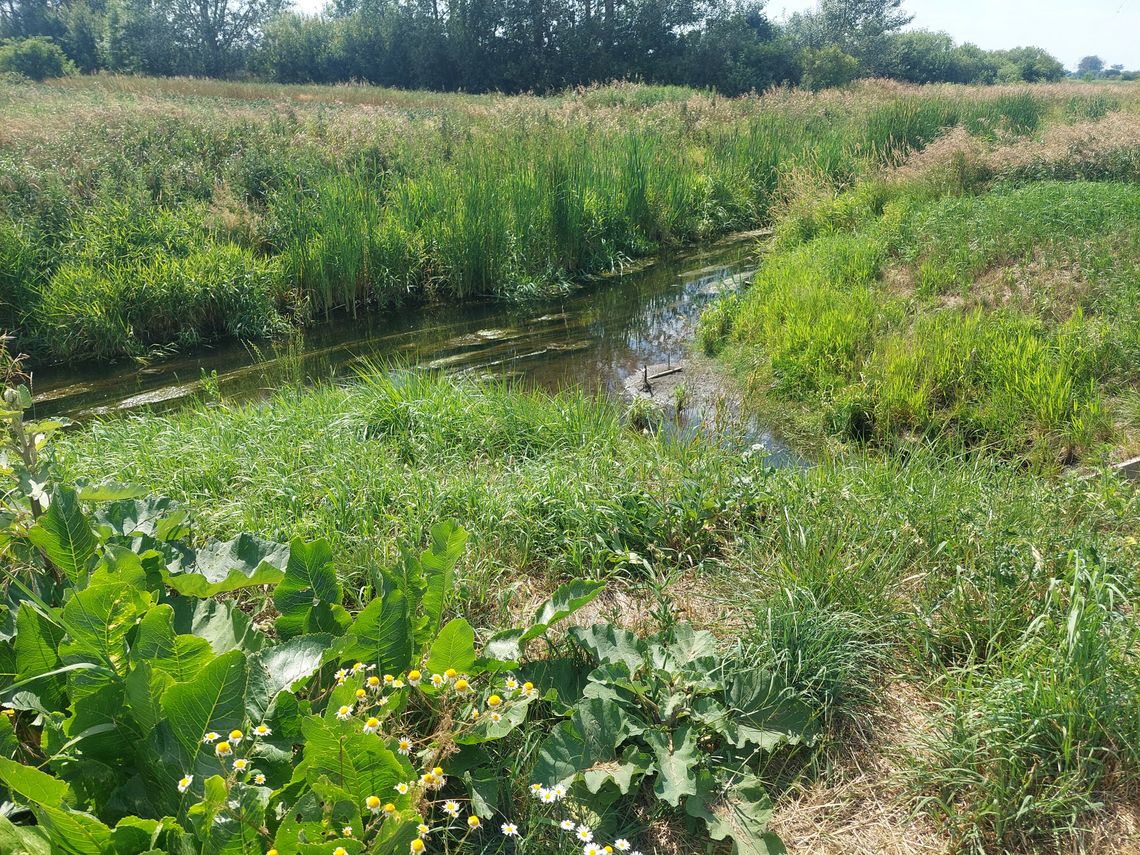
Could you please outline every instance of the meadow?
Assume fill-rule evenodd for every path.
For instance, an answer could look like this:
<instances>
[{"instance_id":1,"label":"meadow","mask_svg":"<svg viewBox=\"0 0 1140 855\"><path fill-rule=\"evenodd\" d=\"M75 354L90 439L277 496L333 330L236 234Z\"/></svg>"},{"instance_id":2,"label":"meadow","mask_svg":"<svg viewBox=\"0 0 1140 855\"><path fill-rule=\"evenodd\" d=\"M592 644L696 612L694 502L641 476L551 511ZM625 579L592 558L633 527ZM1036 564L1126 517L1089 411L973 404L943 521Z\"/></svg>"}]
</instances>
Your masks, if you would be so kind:
<instances>
[{"instance_id":1,"label":"meadow","mask_svg":"<svg viewBox=\"0 0 1140 855\"><path fill-rule=\"evenodd\" d=\"M815 95L789 91L732 100L675 88L610 85L550 98L422 95L358 87L286 87L202 81L87 78L5 91L6 220L9 306L21 307L15 342L0 350L2 396L0 676L0 847L31 853L563 853L1134 852L1140 829L1140 540L1140 491L1106 465L1138 450L1140 335L1140 97L1127 85L915 89L879 83ZM582 393L373 365L341 385L285 386L252 403L208 397L174 412L121 415L74 428L37 415L17 347L39 360L138 356L222 336L268 335L318 314L377 310L403 299L522 298L669 246L755 225L771 225L753 283L707 309L696 345L714 355L745 410L804 450L809 465L778 466L735 424L713 434L658 430L642 409Z\"/></svg>"},{"instance_id":2,"label":"meadow","mask_svg":"<svg viewBox=\"0 0 1140 855\"><path fill-rule=\"evenodd\" d=\"M599 86L552 98L436 95L359 87L289 87L207 81L93 77L42 84L4 84L0 91L4 128L0 157L4 191L0 219L0 321L34 363L150 356L223 338L269 338L313 317L414 301L525 296L556 292L587 273L620 268L628 259L769 222L771 205L788 175L804 169L839 187L958 126L980 136L1029 133L1043 123L1107 112L1132 96L1130 87L1060 85L1035 89L928 87L922 91L886 83L813 96L789 91L734 100L675 87Z\"/></svg>"}]
</instances>

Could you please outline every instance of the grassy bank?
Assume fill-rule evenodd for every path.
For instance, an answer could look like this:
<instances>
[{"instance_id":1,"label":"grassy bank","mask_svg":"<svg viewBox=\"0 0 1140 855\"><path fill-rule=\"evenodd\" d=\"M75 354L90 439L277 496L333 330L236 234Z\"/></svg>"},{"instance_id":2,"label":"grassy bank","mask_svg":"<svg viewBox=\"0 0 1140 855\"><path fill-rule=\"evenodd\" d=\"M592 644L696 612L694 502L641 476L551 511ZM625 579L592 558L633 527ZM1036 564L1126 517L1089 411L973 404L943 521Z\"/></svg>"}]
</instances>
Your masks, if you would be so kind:
<instances>
[{"instance_id":1,"label":"grassy bank","mask_svg":"<svg viewBox=\"0 0 1140 855\"><path fill-rule=\"evenodd\" d=\"M1140 589L1134 523L1140 504L1136 489L1113 478L1047 480L1023 475L990 458L917 452L908 462L854 457L806 470L769 468L760 454L705 441L681 443L629 430L612 406L571 395L549 397L419 377L370 380L353 388L282 394L269 403L110 421L68 438L59 452L67 476L102 479L130 469L148 487L164 490L194 512L195 529L224 536L252 526L274 537L320 533L333 539L349 597L367 601L393 550L422 540L424 521L451 515L466 522L474 546L458 570L463 613L479 625L498 625L569 574L605 575L622 592L610 606L626 625L654 624L654 591L665 591L677 612L746 642L755 660L778 668L827 723L821 767L860 733L867 735L889 685L911 683L930 704L924 737L909 744L904 773L910 798L945 818L948 838L981 851L1065 844L1098 819L1098 798L1128 790L1140 770L1134 705L1140 698L1135 624L1128 612Z\"/></svg>"},{"instance_id":2,"label":"grassy bank","mask_svg":"<svg viewBox=\"0 0 1140 855\"><path fill-rule=\"evenodd\" d=\"M809 173L839 188L960 126L972 138L1022 135L1126 108L1136 99L1130 86L1059 86L1028 89L928 87L921 90L871 83L851 92L810 95L794 93L727 99L676 88L613 86L548 99L413 95L359 87L281 87L214 82L87 78L40 86L3 84L0 101L5 128L0 147L0 320L36 362L135 356L223 337L268 337L315 314L429 298L456 300L478 295L514 297L561 287L573 276L621 264L623 259L767 222L773 201L797 174Z\"/></svg>"},{"instance_id":3,"label":"grassy bank","mask_svg":"<svg viewBox=\"0 0 1140 855\"><path fill-rule=\"evenodd\" d=\"M1136 450L1135 392L1140 352L1140 125L1130 114L1048 132L1024 144L992 146L954 133L895 169L885 170L836 195L806 183L786 200L776 239L753 286L740 300L722 303L704 318L702 338L707 351L720 352L749 379L755 404L772 410L790 405L799 431L887 445L932 439L955 448L990 448L1005 456L1047 466Z\"/></svg>"}]
</instances>

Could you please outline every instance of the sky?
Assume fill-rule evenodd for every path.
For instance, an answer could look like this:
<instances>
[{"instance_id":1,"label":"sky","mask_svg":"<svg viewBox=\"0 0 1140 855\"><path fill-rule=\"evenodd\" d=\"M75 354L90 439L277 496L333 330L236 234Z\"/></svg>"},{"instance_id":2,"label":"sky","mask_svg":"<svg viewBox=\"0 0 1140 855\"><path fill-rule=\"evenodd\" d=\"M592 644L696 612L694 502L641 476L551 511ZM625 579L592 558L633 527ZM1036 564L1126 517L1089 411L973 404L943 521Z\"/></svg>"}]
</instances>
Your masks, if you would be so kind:
<instances>
[{"instance_id":1,"label":"sky","mask_svg":"<svg viewBox=\"0 0 1140 855\"><path fill-rule=\"evenodd\" d=\"M904 0L903 8L915 17L910 27L946 32L959 42L971 42L985 49L997 49L1028 45L1043 47L1070 68L1074 68L1081 57L1092 54L1100 56L1107 64L1121 63L1128 69L1140 69L1140 0ZM816 0L767 0L766 9L771 19L782 20L787 15L816 7Z\"/></svg>"}]
</instances>

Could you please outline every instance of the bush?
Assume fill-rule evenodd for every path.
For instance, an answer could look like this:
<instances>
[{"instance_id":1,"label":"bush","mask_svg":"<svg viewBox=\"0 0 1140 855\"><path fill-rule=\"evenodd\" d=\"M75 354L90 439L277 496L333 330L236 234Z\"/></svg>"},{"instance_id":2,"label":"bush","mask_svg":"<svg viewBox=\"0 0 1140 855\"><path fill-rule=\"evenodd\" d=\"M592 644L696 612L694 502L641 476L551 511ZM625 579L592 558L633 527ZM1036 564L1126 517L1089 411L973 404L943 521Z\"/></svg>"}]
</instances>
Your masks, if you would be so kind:
<instances>
[{"instance_id":1,"label":"bush","mask_svg":"<svg viewBox=\"0 0 1140 855\"><path fill-rule=\"evenodd\" d=\"M47 37L38 36L20 40L8 40L0 46L0 71L14 74L36 81L62 77L76 72L75 66L66 56L63 51Z\"/></svg>"}]
</instances>

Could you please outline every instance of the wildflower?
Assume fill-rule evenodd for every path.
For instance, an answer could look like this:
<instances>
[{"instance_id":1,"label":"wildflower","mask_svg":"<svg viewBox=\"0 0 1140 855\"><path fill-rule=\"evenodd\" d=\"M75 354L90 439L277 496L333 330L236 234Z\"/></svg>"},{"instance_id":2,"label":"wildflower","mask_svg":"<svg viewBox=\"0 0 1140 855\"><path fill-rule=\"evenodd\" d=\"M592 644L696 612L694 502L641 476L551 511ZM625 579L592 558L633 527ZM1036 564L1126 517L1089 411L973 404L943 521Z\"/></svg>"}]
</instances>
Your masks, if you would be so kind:
<instances>
[{"instance_id":1,"label":"wildflower","mask_svg":"<svg viewBox=\"0 0 1140 855\"><path fill-rule=\"evenodd\" d=\"M561 829L565 831L573 831L575 828L575 824L573 820L569 819L563 819L560 824Z\"/></svg>"},{"instance_id":2,"label":"wildflower","mask_svg":"<svg viewBox=\"0 0 1140 855\"><path fill-rule=\"evenodd\" d=\"M532 683L528 681L523 684L522 688L522 692L525 696L529 697L533 695L535 691L535 687Z\"/></svg>"},{"instance_id":3,"label":"wildflower","mask_svg":"<svg viewBox=\"0 0 1140 855\"><path fill-rule=\"evenodd\" d=\"M623 838L619 838L613 844L615 849L621 852L626 852L631 849L631 845L629 841Z\"/></svg>"},{"instance_id":4,"label":"wildflower","mask_svg":"<svg viewBox=\"0 0 1140 855\"><path fill-rule=\"evenodd\" d=\"M412 741L406 737L401 737L398 741L398 751L401 755L408 756L411 752L413 745Z\"/></svg>"},{"instance_id":5,"label":"wildflower","mask_svg":"<svg viewBox=\"0 0 1140 855\"><path fill-rule=\"evenodd\" d=\"M439 688L445 683L445 678L441 675L437 673L433 673L430 680L433 687Z\"/></svg>"},{"instance_id":6,"label":"wildflower","mask_svg":"<svg viewBox=\"0 0 1140 855\"><path fill-rule=\"evenodd\" d=\"M272 848L265 854L268 855L279 855L278 851L276 848Z\"/></svg>"},{"instance_id":7,"label":"wildflower","mask_svg":"<svg viewBox=\"0 0 1140 855\"><path fill-rule=\"evenodd\" d=\"M425 845L423 839L417 838L412 840L410 846L410 850L414 855L418 855L425 850Z\"/></svg>"},{"instance_id":8,"label":"wildflower","mask_svg":"<svg viewBox=\"0 0 1140 855\"><path fill-rule=\"evenodd\" d=\"M266 782L266 776L262 773L255 773L253 780L256 785L264 785Z\"/></svg>"},{"instance_id":9,"label":"wildflower","mask_svg":"<svg viewBox=\"0 0 1140 855\"><path fill-rule=\"evenodd\" d=\"M465 679L460 678L455 683L455 689L457 693L462 694L466 693L470 689L469 682Z\"/></svg>"},{"instance_id":10,"label":"wildflower","mask_svg":"<svg viewBox=\"0 0 1140 855\"><path fill-rule=\"evenodd\" d=\"M491 694L487 701L488 706L493 708L499 706L502 702L502 698L496 694Z\"/></svg>"},{"instance_id":11,"label":"wildflower","mask_svg":"<svg viewBox=\"0 0 1140 855\"><path fill-rule=\"evenodd\" d=\"M418 834L421 838L427 836L430 832L430 827L424 823L420 823L417 827Z\"/></svg>"},{"instance_id":12,"label":"wildflower","mask_svg":"<svg viewBox=\"0 0 1140 855\"><path fill-rule=\"evenodd\" d=\"M378 815L381 811L382 804L380 798L375 795L370 795L365 800L365 807L374 815Z\"/></svg>"},{"instance_id":13,"label":"wildflower","mask_svg":"<svg viewBox=\"0 0 1140 855\"><path fill-rule=\"evenodd\" d=\"M259 724L254 729L254 734L259 737L264 737L272 734L272 730L264 724Z\"/></svg>"},{"instance_id":14,"label":"wildflower","mask_svg":"<svg viewBox=\"0 0 1140 855\"><path fill-rule=\"evenodd\" d=\"M242 741L243 735L242 731L235 729L229 733L228 740L234 745L238 745Z\"/></svg>"},{"instance_id":15,"label":"wildflower","mask_svg":"<svg viewBox=\"0 0 1140 855\"><path fill-rule=\"evenodd\" d=\"M561 784L556 784L551 790L557 800L563 799L567 793L566 787Z\"/></svg>"},{"instance_id":16,"label":"wildflower","mask_svg":"<svg viewBox=\"0 0 1140 855\"><path fill-rule=\"evenodd\" d=\"M378 691L381 686L381 682L380 678L375 676L376 675L372 675L367 678L367 686L374 691Z\"/></svg>"},{"instance_id":17,"label":"wildflower","mask_svg":"<svg viewBox=\"0 0 1140 855\"><path fill-rule=\"evenodd\" d=\"M389 698L386 696L381 696L377 698L377 703L381 706L387 705Z\"/></svg>"},{"instance_id":18,"label":"wildflower","mask_svg":"<svg viewBox=\"0 0 1140 855\"><path fill-rule=\"evenodd\" d=\"M394 679L393 675L389 674L385 674L383 677L383 681L386 685L390 685ZM411 672L414 673L419 673L417 672Z\"/></svg>"},{"instance_id":19,"label":"wildflower","mask_svg":"<svg viewBox=\"0 0 1140 855\"><path fill-rule=\"evenodd\" d=\"M393 680L392 687L394 689L398 689L403 688L404 684L403 680L399 679Z\"/></svg>"},{"instance_id":20,"label":"wildflower","mask_svg":"<svg viewBox=\"0 0 1140 855\"><path fill-rule=\"evenodd\" d=\"M553 791L545 788L539 792L539 799L544 804L551 804L557 801L557 798L553 792Z\"/></svg>"},{"instance_id":21,"label":"wildflower","mask_svg":"<svg viewBox=\"0 0 1140 855\"><path fill-rule=\"evenodd\" d=\"M352 837L353 833L353 830L351 826L344 826L342 829L342 836L347 837Z\"/></svg>"},{"instance_id":22,"label":"wildflower","mask_svg":"<svg viewBox=\"0 0 1140 855\"><path fill-rule=\"evenodd\" d=\"M185 793L189 788L193 780L193 775L185 775L178 783L177 788L180 793Z\"/></svg>"},{"instance_id":23,"label":"wildflower","mask_svg":"<svg viewBox=\"0 0 1140 855\"><path fill-rule=\"evenodd\" d=\"M376 733L379 729L380 723L379 719L375 717L369 717L363 727L363 732L370 734Z\"/></svg>"},{"instance_id":24,"label":"wildflower","mask_svg":"<svg viewBox=\"0 0 1140 855\"><path fill-rule=\"evenodd\" d=\"M451 817L453 818L457 818L460 811L460 807L457 802L450 800L443 805L443 811Z\"/></svg>"},{"instance_id":25,"label":"wildflower","mask_svg":"<svg viewBox=\"0 0 1140 855\"><path fill-rule=\"evenodd\" d=\"M602 848L593 843L589 843L582 848L583 855L602 855L603 851Z\"/></svg>"},{"instance_id":26,"label":"wildflower","mask_svg":"<svg viewBox=\"0 0 1140 855\"><path fill-rule=\"evenodd\" d=\"M242 772L246 771L249 766L249 760L244 758L238 758L233 761L233 767L235 771Z\"/></svg>"},{"instance_id":27,"label":"wildflower","mask_svg":"<svg viewBox=\"0 0 1140 855\"><path fill-rule=\"evenodd\" d=\"M335 679L338 686L343 684L347 680L348 672L344 669L339 669L335 674Z\"/></svg>"},{"instance_id":28,"label":"wildflower","mask_svg":"<svg viewBox=\"0 0 1140 855\"><path fill-rule=\"evenodd\" d=\"M233 749L228 741L222 740L215 745L215 752L218 757L224 757L230 755Z\"/></svg>"},{"instance_id":29,"label":"wildflower","mask_svg":"<svg viewBox=\"0 0 1140 855\"><path fill-rule=\"evenodd\" d=\"M519 835L517 824L511 823L503 823L501 826L501 830L504 835L510 837L515 837Z\"/></svg>"},{"instance_id":30,"label":"wildflower","mask_svg":"<svg viewBox=\"0 0 1140 855\"><path fill-rule=\"evenodd\" d=\"M364 688L360 688L356 690L355 695L358 700L363 700L367 697L367 693Z\"/></svg>"},{"instance_id":31,"label":"wildflower","mask_svg":"<svg viewBox=\"0 0 1140 855\"><path fill-rule=\"evenodd\" d=\"M400 795L405 795L409 793L410 787L408 783L404 782L400 782L395 785L396 790Z\"/></svg>"},{"instance_id":32,"label":"wildflower","mask_svg":"<svg viewBox=\"0 0 1140 855\"><path fill-rule=\"evenodd\" d=\"M614 851L613 846L607 844L603 849L604 855L613 855Z\"/></svg>"},{"instance_id":33,"label":"wildflower","mask_svg":"<svg viewBox=\"0 0 1140 855\"><path fill-rule=\"evenodd\" d=\"M576 836L578 840L584 843L591 843L593 840L593 834L590 828L584 824L577 827Z\"/></svg>"},{"instance_id":34,"label":"wildflower","mask_svg":"<svg viewBox=\"0 0 1140 855\"><path fill-rule=\"evenodd\" d=\"M217 741L221 736L216 732L210 731L203 736L202 741L203 744L210 744Z\"/></svg>"},{"instance_id":35,"label":"wildflower","mask_svg":"<svg viewBox=\"0 0 1140 855\"><path fill-rule=\"evenodd\" d=\"M532 783L530 787L531 794L536 796L541 792L543 788L541 784L537 783Z\"/></svg>"},{"instance_id":36,"label":"wildflower","mask_svg":"<svg viewBox=\"0 0 1140 855\"><path fill-rule=\"evenodd\" d=\"M458 673L455 668L448 668L445 672L445 677L449 680L453 680L457 677Z\"/></svg>"},{"instance_id":37,"label":"wildflower","mask_svg":"<svg viewBox=\"0 0 1140 855\"><path fill-rule=\"evenodd\" d=\"M347 850L343 847L336 847L333 851L333 855L348 855Z\"/></svg>"},{"instance_id":38,"label":"wildflower","mask_svg":"<svg viewBox=\"0 0 1140 855\"><path fill-rule=\"evenodd\" d=\"M351 673L355 675L365 670L365 665L361 662L357 662L352 666Z\"/></svg>"},{"instance_id":39,"label":"wildflower","mask_svg":"<svg viewBox=\"0 0 1140 855\"><path fill-rule=\"evenodd\" d=\"M419 670L412 670L408 672L408 683L413 686L418 686L423 676ZM387 677L386 678L386 682L390 682Z\"/></svg>"},{"instance_id":40,"label":"wildflower","mask_svg":"<svg viewBox=\"0 0 1140 855\"><path fill-rule=\"evenodd\" d=\"M476 829L480 827L481 823L479 817L475 815L470 815L467 820L468 826L472 829Z\"/></svg>"},{"instance_id":41,"label":"wildflower","mask_svg":"<svg viewBox=\"0 0 1140 855\"><path fill-rule=\"evenodd\" d=\"M421 777L421 782L426 786L431 786L435 781L435 777L430 771L425 773Z\"/></svg>"},{"instance_id":42,"label":"wildflower","mask_svg":"<svg viewBox=\"0 0 1140 855\"><path fill-rule=\"evenodd\" d=\"M392 816L396 811L396 806L390 802L384 805L383 810L386 816Z\"/></svg>"},{"instance_id":43,"label":"wildflower","mask_svg":"<svg viewBox=\"0 0 1140 855\"><path fill-rule=\"evenodd\" d=\"M508 691L513 692L519 688L519 684L517 680L512 676L508 676L505 682L505 686Z\"/></svg>"},{"instance_id":44,"label":"wildflower","mask_svg":"<svg viewBox=\"0 0 1140 855\"><path fill-rule=\"evenodd\" d=\"M342 705L338 710L336 714L338 720L345 721L351 718L353 711L353 707L350 705Z\"/></svg>"},{"instance_id":45,"label":"wildflower","mask_svg":"<svg viewBox=\"0 0 1140 855\"><path fill-rule=\"evenodd\" d=\"M501 713L496 712L491 712L489 717L492 723L499 723L502 719Z\"/></svg>"}]
</instances>

